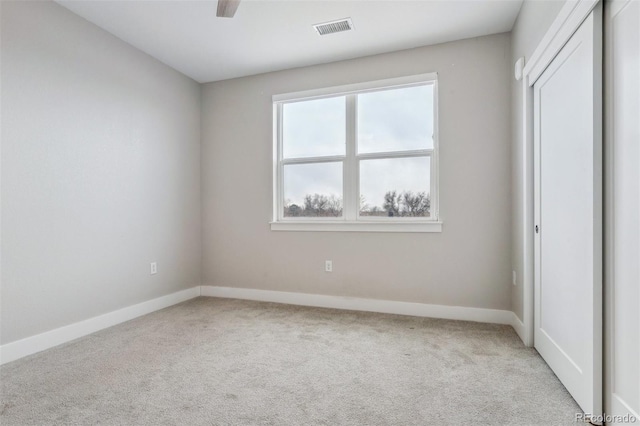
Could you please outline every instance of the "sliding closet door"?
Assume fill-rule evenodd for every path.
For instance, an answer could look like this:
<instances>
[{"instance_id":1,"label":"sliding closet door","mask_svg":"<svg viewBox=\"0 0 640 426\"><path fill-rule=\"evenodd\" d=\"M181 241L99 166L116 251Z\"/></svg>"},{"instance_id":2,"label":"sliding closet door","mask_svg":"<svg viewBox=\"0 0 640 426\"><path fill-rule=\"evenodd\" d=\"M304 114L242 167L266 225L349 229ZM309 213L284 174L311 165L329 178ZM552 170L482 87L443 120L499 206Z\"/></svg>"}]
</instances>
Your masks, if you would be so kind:
<instances>
[{"instance_id":1,"label":"sliding closet door","mask_svg":"<svg viewBox=\"0 0 640 426\"><path fill-rule=\"evenodd\" d=\"M605 135L606 157L606 211L606 294L607 350L605 354L607 383L606 390L606 413L623 420L628 415L636 416L636 424L640 422L640 93L640 0L616 0L605 4L605 24L606 130Z\"/></svg>"},{"instance_id":2,"label":"sliding closet door","mask_svg":"<svg viewBox=\"0 0 640 426\"><path fill-rule=\"evenodd\" d=\"M534 84L534 147L535 218L534 345L586 414L602 415L602 126L601 54L602 26L600 5L587 18Z\"/></svg>"}]
</instances>

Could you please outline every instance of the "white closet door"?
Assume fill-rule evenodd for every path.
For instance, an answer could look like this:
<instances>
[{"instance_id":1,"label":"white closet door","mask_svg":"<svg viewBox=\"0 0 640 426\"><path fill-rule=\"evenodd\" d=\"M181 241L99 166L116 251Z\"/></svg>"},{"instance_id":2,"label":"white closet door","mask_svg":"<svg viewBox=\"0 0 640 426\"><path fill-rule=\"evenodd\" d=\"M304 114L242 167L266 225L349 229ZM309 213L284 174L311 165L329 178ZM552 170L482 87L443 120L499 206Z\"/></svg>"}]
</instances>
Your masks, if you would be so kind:
<instances>
[{"instance_id":1,"label":"white closet door","mask_svg":"<svg viewBox=\"0 0 640 426\"><path fill-rule=\"evenodd\" d=\"M605 141L607 164L607 195L606 199L607 225L606 266L607 310L607 350L605 354L607 370L606 410L613 421L609 424L624 424L625 417L636 416L636 424L640 424L640 0L615 0L605 4L606 104L606 126Z\"/></svg>"},{"instance_id":2,"label":"white closet door","mask_svg":"<svg viewBox=\"0 0 640 426\"><path fill-rule=\"evenodd\" d=\"M601 88L602 46L601 6L597 6L534 84L534 145L535 221L538 231L535 235L534 346L587 414L602 415L602 138L602 92Z\"/></svg>"}]
</instances>

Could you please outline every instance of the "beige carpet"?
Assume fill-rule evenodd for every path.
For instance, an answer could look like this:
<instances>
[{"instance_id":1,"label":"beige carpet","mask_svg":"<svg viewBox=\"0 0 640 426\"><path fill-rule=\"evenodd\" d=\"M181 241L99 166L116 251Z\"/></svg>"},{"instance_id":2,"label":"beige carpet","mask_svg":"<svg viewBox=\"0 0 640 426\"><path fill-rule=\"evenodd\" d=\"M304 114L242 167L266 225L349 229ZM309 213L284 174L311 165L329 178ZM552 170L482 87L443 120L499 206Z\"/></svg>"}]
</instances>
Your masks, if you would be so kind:
<instances>
[{"instance_id":1,"label":"beige carpet","mask_svg":"<svg viewBox=\"0 0 640 426\"><path fill-rule=\"evenodd\" d=\"M314 308L200 297L18 361L0 367L1 390L0 419L1 425L170 425L460 425L573 424L578 407L534 349L525 348L513 330L506 326Z\"/></svg>"}]
</instances>

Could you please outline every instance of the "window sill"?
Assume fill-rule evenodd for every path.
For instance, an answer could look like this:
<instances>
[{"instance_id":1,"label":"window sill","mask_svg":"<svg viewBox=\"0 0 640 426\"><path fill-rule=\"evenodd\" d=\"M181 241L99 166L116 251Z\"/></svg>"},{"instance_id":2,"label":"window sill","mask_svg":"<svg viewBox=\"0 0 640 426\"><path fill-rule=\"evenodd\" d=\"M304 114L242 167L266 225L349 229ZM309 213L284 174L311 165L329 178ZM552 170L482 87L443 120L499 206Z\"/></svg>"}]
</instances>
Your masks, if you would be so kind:
<instances>
[{"instance_id":1,"label":"window sill","mask_svg":"<svg viewBox=\"0 0 640 426\"><path fill-rule=\"evenodd\" d=\"M309 221L305 222L301 221L289 222L270 222L271 231L334 232L381 232L404 233L437 233L442 232L442 222L383 222L329 222Z\"/></svg>"}]
</instances>

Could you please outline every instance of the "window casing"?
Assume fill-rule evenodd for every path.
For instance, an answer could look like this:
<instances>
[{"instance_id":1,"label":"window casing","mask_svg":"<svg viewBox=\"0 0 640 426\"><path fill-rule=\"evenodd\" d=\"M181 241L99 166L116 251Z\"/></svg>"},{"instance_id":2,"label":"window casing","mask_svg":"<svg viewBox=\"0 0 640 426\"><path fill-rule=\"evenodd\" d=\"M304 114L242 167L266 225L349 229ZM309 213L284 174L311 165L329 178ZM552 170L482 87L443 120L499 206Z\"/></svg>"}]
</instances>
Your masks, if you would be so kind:
<instances>
[{"instance_id":1,"label":"window casing","mask_svg":"<svg viewBox=\"0 0 640 426\"><path fill-rule=\"evenodd\" d=\"M440 232L438 185L438 110L437 74L433 73L337 87L273 96L274 121L273 178L273 215L272 230L325 231ZM385 93L393 95L390 91L419 100L427 105L424 122L416 121L415 112L408 113L419 126L430 123L431 141L394 140L376 137L376 131L368 132L368 138L359 133L359 128L376 127L376 121L393 120L393 114L385 114ZM396 176L421 189L414 191L403 191L399 187L397 195L398 203L394 205L391 190L384 194L385 207L381 210L380 204L382 184L378 184L373 208L363 198L363 188L376 188L376 179L391 180ZM301 191L294 195L295 201L290 201L291 189L297 181L294 177L303 169L307 169L307 185L318 183L328 192L327 188L341 189L342 196L334 194L307 199L314 191L308 192L301 208ZM326 141L316 146L305 146L305 132ZM385 161L390 167L381 174L377 172ZM362 118L368 99L369 117ZM402 111L396 111L396 118L402 122ZM314 183L313 175L325 176ZM338 118L344 115L344 128ZM321 212L309 217L311 211ZM321 204L322 208L310 209Z\"/></svg>"}]
</instances>

